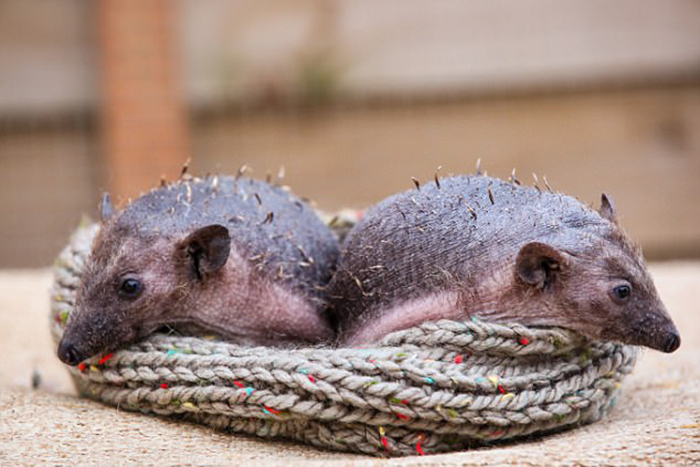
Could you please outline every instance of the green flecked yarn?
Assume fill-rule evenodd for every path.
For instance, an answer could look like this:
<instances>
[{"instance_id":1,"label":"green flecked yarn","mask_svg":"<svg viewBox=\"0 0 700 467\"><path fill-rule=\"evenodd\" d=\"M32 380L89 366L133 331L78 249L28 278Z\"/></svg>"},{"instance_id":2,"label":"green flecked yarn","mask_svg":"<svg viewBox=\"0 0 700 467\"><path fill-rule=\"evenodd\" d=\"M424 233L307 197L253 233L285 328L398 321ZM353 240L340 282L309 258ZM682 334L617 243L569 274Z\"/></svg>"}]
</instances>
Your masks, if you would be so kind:
<instances>
[{"instance_id":1,"label":"green flecked yarn","mask_svg":"<svg viewBox=\"0 0 700 467\"><path fill-rule=\"evenodd\" d=\"M292 350L261 347L243 347L212 339L158 334L111 355L96 356L77 368L68 368L81 395L124 409L180 418L224 430L266 437L293 439L322 448L359 452L380 456L396 456L453 451L488 443L542 433L599 420L613 405L624 377L633 369L637 349L612 342L590 341L570 331L556 328L534 328L477 321L461 322L442 320L391 334L375 347L367 349L300 348ZM99 226L90 225L79 228L56 262L51 311L51 329L55 342L59 341L73 305L82 269Z\"/></svg>"}]
</instances>

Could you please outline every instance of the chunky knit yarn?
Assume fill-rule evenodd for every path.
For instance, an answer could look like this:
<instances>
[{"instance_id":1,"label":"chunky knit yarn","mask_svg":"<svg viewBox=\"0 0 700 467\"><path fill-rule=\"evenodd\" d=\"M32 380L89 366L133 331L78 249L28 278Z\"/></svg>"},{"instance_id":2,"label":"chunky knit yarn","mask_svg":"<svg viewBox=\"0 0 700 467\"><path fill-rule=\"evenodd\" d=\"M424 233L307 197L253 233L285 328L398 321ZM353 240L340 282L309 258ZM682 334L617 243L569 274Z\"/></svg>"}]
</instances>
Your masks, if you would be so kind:
<instances>
[{"instance_id":1,"label":"chunky knit yarn","mask_svg":"<svg viewBox=\"0 0 700 467\"><path fill-rule=\"evenodd\" d=\"M318 447L383 456L395 456L450 451L570 427L600 419L613 406L623 378L634 368L636 349L616 343L588 340L568 330L556 328L535 328L478 321L458 322L444 320L393 333L375 347L366 349L300 348L294 350L260 347L244 347L213 339L156 334L142 342L111 354L97 356L69 370L81 395L124 409L194 421L224 430L272 438L295 439ZM72 308L80 274L98 226L92 225L79 228L56 262L51 312L52 334L58 343Z\"/></svg>"}]
</instances>

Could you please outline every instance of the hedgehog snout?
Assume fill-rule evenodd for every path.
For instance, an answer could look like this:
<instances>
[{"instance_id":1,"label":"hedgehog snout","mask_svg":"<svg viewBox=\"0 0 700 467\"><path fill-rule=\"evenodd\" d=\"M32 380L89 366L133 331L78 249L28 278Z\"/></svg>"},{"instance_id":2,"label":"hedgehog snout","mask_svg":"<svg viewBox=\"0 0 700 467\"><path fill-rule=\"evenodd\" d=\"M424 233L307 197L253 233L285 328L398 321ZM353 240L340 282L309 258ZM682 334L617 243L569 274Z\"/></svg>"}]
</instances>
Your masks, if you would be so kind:
<instances>
[{"instance_id":1,"label":"hedgehog snout","mask_svg":"<svg viewBox=\"0 0 700 467\"><path fill-rule=\"evenodd\" d=\"M680 335L677 331L671 331L667 337L664 345L662 350L666 353L672 353L680 347L681 340Z\"/></svg>"},{"instance_id":2,"label":"hedgehog snout","mask_svg":"<svg viewBox=\"0 0 700 467\"><path fill-rule=\"evenodd\" d=\"M81 361L85 359L80 354L76 346L69 342L62 338L57 353L59 359L64 363L73 366L77 365Z\"/></svg>"}]
</instances>

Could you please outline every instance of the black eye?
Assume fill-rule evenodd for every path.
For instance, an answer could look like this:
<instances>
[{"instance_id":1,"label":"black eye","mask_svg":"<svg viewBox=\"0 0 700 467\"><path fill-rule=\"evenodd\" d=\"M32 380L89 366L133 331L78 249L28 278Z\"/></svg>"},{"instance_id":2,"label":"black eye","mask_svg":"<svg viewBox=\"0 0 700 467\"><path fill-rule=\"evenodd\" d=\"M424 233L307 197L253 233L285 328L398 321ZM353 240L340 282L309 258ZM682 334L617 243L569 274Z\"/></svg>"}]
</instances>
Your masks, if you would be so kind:
<instances>
[{"instance_id":1,"label":"black eye","mask_svg":"<svg viewBox=\"0 0 700 467\"><path fill-rule=\"evenodd\" d=\"M616 286L613 290L613 294L616 299L620 301L623 301L627 299L631 294L631 287L628 285L618 285L620 286Z\"/></svg>"},{"instance_id":2,"label":"black eye","mask_svg":"<svg viewBox=\"0 0 700 467\"><path fill-rule=\"evenodd\" d=\"M120 295L127 298L134 298L138 297L141 293L143 289L141 282L133 278L129 278L124 280L121 284L119 291Z\"/></svg>"}]
</instances>

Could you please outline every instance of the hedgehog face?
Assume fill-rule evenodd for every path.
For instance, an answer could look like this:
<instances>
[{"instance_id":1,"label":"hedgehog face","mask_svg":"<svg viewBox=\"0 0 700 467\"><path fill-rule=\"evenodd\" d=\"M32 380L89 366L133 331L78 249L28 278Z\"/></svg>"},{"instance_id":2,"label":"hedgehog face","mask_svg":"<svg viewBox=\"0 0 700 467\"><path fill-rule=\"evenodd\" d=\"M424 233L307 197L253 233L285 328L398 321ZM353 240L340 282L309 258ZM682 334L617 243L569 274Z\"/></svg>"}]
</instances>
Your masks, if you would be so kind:
<instances>
[{"instance_id":1,"label":"hedgehog face","mask_svg":"<svg viewBox=\"0 0 700 467\"><path fill-rule=\"evenodd\" d=\"M524 289L532 308L546 309L549 323L569 328L591 337L620 341L628 344L645 346L665 352L674 352L680 346L680 335L660 299L640 254L626 243L621 246L602 236L594 247L573 253L546 243L534 242L522 247L516 260L516 279Z\"/></svg>"},{"instance_id":2,"label":"hedgehog face","mask_svg":"<svg viewBox=\"0 0 700 467\"><path fill-rule=\"evenodd\" d=\"M147 335L175 318L176 312L187 297L188 284L202 280L223 266L228 258L230 243L227 229L217 225L200 228L179 241L157 236L146 238L125 235L123 231L110 224L97 238L77 292L75 308L71 314L58 351L59 358L65 363L72 365L101 352L122 347Z\"/></svg>"}]
</instances>

